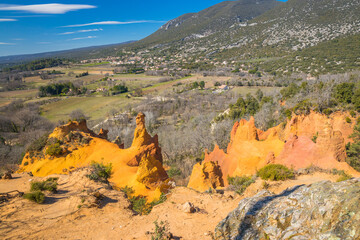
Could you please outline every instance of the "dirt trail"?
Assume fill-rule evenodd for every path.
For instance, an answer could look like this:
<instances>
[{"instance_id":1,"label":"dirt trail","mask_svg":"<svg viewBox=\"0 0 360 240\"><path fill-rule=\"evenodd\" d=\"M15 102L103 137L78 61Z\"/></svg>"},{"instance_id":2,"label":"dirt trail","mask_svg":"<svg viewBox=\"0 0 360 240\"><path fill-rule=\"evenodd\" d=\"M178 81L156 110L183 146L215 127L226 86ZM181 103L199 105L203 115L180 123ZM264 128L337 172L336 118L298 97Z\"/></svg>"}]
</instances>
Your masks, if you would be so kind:
<instances>
[{"instance_id":1,"label":"dirt trail","mask_svg":"<svg viewBox=\"0 0 360 240\"><path fill-rule=\"evenodd\" d=\"M123 193L108 189L85 178L84 173L68 175L59 175L58 193L48 195L44 204L35 204L19 197L12 199L8 202L0 204L0 236L4 239L124 239L152 239L148 233L154 231L154 221L168 221L171 232L179 239L211 239L211 234L218 222L225 218L230 211L234 209L242 198L251 196L262 189L263 180L258 180L248 188L242 196L237 195L227 190L224 194L214 193L200 193L184 187L178 187L174 188L165 203L155 206L150 214L143 216L135 215L129 208L129 203ZM309 184L320 181L327 180L335 181L338 176L321 173L300 176L295 180L280 182L270 182L269 190L275 193L279 193L289 187L302 184ZM0 180L0 193L13 190L28 191L30 183L35 178L25 174L15 174L15 180ZM81 204L81 195L89 190L102 192L106 197L101 208L77 208ZM201 211L192 214L184 213L181 206L188 201L192 203Z\"/></svg>"}]
</instances>

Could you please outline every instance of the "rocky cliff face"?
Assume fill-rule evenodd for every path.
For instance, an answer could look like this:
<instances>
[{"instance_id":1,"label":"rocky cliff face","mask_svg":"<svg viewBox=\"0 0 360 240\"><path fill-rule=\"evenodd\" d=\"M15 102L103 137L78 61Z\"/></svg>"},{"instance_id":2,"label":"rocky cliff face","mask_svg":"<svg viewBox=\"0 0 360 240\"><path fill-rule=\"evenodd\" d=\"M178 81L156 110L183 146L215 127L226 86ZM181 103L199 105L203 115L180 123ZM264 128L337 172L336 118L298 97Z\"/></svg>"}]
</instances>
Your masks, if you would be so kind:
<instances>
[{"instance_id":1,"label":"rocky cliff face","mask_svg":"<svg viewBox=\"0 0 360 240\"><path fill-rule=\"evenodd\" d=\"M47 144L41 152L37 153L27 153L22 162L20 168L20 172L31 172L35 176L47 176L51 174L66 174L74 169L90 165L93 161L105 164L112 164L112 173L110 181L120 188L125 186L132 187L137 195L147 196L149 200L160 197L158 196L169 187L167 174L162 165L162 157L157 136L151 137L147 132L145 126L145 115L141 113L136 118L137 126L135 130L134 139L131 147L127 149L121 149L118 144L110 142L106 139L107 131L103 129L98 135L87 128L85 121L77 122L70 122L63 126L57 127L49 137ZM48 150L53 143L58 143L62 153L55 155L50 155Z\"/></svg>"},{"instance_id":2,"label":"rocky cliff face","mask_svg":"<svg viewBox=\"0 0 360 240\"><path fill-rule=\"evenodd\" d=\"M360 239L360 201L359 197L360 185L360 179L354 179L339 183L321 182L306 186L297 186L286 190L278 195L274 195L267 191L263 190L253 197L244 199L240 202L237 208L233 211L222 221L218 225L215 230L215 239L326 239Z\"/></svg>"},{"instance_id":3,"label":"rocky cliff face","mask_svg":"<svg viewBox=\"0 0 360 240\"><path fill-rule=\"evenodd\" d=\"M348 114L341 113L336 113L329 117L318 113L312 112L308 115L295 115L287 122L285 126L281 124L264 132L256 128L254 119L252 116L249 121L243 120L235 123L231 133L231 139L227 149L227 154L216 145L213 152L205 154L204 162L214 162L219 164L223 178L224 184L227 185L227 176L232 176L253 175L259 169L270 163L276 163L285 165L290 168L298 169L312 166L316 166L325 169L335 169L343 170L354 176L360 176L360 174L352 168L345 162L346 156L345 144L350 141L348 136L352 133L353 125L344 121ZM188 187L201 191L203 185L207 180L203 178L204 174L200 174L201 169L195 166Z\"/></svg>"}]
</instances>

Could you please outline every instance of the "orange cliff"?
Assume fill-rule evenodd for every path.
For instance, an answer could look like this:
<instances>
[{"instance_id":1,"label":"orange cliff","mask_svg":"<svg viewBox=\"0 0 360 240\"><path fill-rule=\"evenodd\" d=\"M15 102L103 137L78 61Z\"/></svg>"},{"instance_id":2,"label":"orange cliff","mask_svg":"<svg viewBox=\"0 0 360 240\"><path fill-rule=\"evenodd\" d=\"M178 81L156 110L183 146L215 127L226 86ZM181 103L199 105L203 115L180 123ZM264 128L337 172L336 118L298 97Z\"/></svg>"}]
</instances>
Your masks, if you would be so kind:
<instances>
[{"instance_id":1,"label":"orange cliff","mask_svg":"<svg viewBox=\"0 0 360 240\"><path fill-rule=\"evenodd\" d=\"M335 113L328 117L319 113L312 112L308 115L294 115L285 125L281 124L264 132L256 128L253 116L247 121L243 119L239 122L236 122L231 132L231 138L226 153L216 145L212 153L205 152L205 158L203 162L195 165L192 172L188 187L200 191L208 190L209 187L216 188L227 186L227 176L234 176L253 175L261 168L268 164L273 163L282 164L295 169L305 168L311 166L316 166L325 169L335 169L343 170L354 176L360 176L360 173L356 171L345 162L346 157L345 144L350 141L349 136L352 132L356 121L352 118L352 123L346 123L345 118L350 114L339 113ZM204 171L209 163L215 164L219 168L221 176L214 171L206 173ZM221 177L224 181L214 181L209 185L209 180Z\"/></svg>"},{"instance_id":2,"label":"orange cliff","mask_svg":"<svg viewBox=\"0 0 360 240\"><path fill-rule=\"evenodd\" d=\"M88 166L93 162L97 162L105 164L112 164L112 174L109 181L113 183L120 188L127 186L133 188L135 192L134 194L148 197L149 201L159 198L162 192L166 191L169 187L168 180L168 176L162 165L162 159L161 148L159 147L157 134L152 138L145 129L145 115L140 112L136 118L136 127L133 142L130 148L126 149L119 148L119 144L109 142L107 139L107 130L101 130L99 136L87 128L86 121L76 122L70 122L63 126L57 127L49 137L48 142L61 142L62 153L58 156L53 157L45 153L49 146L48 146L39 153L27 153L23 160L19 171L24 172L32 172L33 175L42 177L52 174L66 174L73 169Z\"/></svg>"}]
</instances>

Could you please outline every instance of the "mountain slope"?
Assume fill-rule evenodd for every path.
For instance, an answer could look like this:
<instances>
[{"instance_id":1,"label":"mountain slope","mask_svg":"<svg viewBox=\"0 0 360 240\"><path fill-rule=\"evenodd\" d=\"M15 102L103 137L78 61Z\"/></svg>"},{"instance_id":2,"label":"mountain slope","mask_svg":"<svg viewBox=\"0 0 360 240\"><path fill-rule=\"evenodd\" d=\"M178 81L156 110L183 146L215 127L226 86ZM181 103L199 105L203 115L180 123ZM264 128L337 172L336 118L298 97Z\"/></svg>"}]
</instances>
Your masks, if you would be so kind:
<instances>
[{"instance_id":1,"label":"mountain slope","mask_svg":"<svg viewBox=\"0 0 360 240\"><path fill-rule=\"evenodd\" d=\"M136 43L129 45L136 47L132 49L146 48L156 55L187 56L206 56L220 60L235 60L274 57L280 57L299 50L314 46L320 43L332 40L336 38L360 33L360 2L356 0L290 0L282 4L269 0L256 3L255 1L244 1L224 2L195 14L187 14L169 22L154 34Z\"/></svg>"},{"instance_id":2,"label":"mountain slope","mask_svg":"<svg viewBox=\"0 0 360 240\"><path fill-rule=\"evenodd\" d=\"M134 45L142 45L155 44L168 43L173 41L177 41L185 39L193 39L202 38L210 35L225 28L229 28L233 25L250 20L257 16L258 16L280 4L280 2L273 0L240 0L236 1L225 1L208 8L197 13L191 13L183 15L170 21L161 27L158 31Z\"/></svg>"}]
</instances>

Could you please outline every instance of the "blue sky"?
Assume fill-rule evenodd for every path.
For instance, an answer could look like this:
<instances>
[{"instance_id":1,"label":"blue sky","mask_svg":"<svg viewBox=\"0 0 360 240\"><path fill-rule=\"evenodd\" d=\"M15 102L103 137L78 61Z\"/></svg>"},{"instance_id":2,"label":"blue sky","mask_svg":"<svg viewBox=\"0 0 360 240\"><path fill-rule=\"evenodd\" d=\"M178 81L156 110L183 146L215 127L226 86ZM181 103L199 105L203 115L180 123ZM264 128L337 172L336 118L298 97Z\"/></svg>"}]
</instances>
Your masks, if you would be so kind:
<instances>
[{"instance_id":1,"label":"blue sky","mask_svg":"<svg viewBox=\"0 0 360 240\"><path fill-rule=\"evenodd\" d=\"M186 13L193 12L197 12L216 3L222 2L222 0L182 0L181 2L175 1L155 0L151 1L141 0L133 0L129 1L121 0L79 0L75 1L71 0L54 1L48 0L6 0L9 1L0 3L0 56L34 53L60 50L99 45L117 43L144 38L155 31L167 21Z\"/></svg>"}]
</instances>

